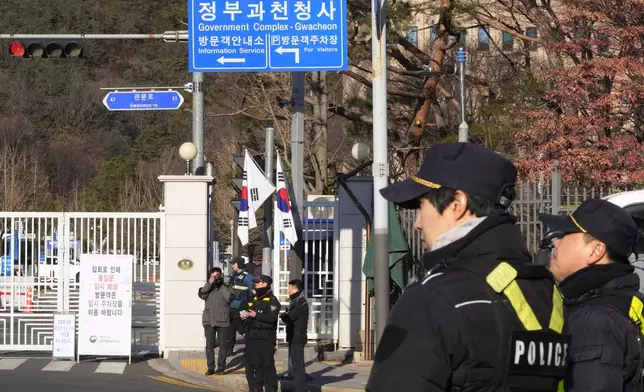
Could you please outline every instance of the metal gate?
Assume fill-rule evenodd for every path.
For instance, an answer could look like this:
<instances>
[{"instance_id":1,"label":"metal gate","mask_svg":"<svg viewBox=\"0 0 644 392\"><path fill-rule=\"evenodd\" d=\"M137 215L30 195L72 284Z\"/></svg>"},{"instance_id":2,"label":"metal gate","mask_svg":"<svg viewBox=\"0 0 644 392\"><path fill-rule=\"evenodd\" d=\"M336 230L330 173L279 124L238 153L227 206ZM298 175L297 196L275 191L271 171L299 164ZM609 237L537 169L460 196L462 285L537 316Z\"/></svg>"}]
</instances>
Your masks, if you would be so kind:
<instances>
[{"instance_id":1,"label":"metal gate","mask_svg":"<svg viewBox=\"0 0 644 392\"><path fill-rule=\"evenodd\" d=\"M337 201L305 201L302 216L302 239L304 246L303 275L304 291L309 303L309 317L308 338L315 340L332 339L337 342L338 327L337 323L338 301L338 290L337 259L339 243L338 239L339 233L338 221L335 217ZM286 310L289 304L288 291L289 274L288 261L291 250L286 248L282 239L276 235L274 257L274 292L282 304L282 311ZM285 325L278 319L278 339L286 339Z\"/></svg>"},{"instance_id":2,"label":"metal gate","mask_svg":"<svg viewBox=\"0 0 644 392\"><path fill-rule=\"evenodd\" d=\"M0 213L0 231L2 238L0 245L0 351L48 351L52 350L53 314L59 312L79 312L79 302L80 254L134 254L133 279L133 335L133 355L160 352L160 303L160 273L163 260L163 213L6 213Z\"/></svg>"}]
</instances>

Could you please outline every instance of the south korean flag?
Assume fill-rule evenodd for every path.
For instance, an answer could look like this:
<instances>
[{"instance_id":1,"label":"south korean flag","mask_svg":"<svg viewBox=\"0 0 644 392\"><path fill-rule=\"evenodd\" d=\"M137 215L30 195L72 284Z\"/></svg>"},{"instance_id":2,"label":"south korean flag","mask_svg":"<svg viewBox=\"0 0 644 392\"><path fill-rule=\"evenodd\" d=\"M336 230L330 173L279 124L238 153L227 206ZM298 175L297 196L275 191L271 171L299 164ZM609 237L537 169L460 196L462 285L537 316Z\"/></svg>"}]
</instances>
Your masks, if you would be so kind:
<instances>
[{"instance_id":1,"label":"south korean flag","mask_svg":"<svg viewBox=\"0 0 644 392\"><path fill-rule=\"evenodd\" d=\"M249 229L257 227L255 214L267 198L268 198L275 192L275 188L266 177L253 158L249 155L247 150L245 150L244 170L241 195L240 210L238 224L238 236L243 246L249 243Z\"/></svg>"}]
</instances>

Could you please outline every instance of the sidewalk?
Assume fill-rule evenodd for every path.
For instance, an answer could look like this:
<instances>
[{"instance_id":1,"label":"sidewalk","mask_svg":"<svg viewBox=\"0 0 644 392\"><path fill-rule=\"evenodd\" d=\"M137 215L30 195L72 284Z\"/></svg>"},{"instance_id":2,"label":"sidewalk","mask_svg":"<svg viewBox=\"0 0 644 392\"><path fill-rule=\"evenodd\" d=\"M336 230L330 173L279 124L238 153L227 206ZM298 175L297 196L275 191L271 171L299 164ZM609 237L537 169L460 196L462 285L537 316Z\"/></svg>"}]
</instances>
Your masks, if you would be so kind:
<instances>
[{"instance_id":1,"label":"sidewalk","mask_svg":"<svg viewBox=\"0 0 644 392\"><path fill-rule=\"evenodd\" d=\"M248 391L245 373L243 351L243 345L238 344L235 348L235 354L227 359L227 369L225 375L215 376L204 376L207 366L204 352L191 352L171 353L168 359L154 359L149 361L150 366L167 376L204 387L209 390L232 392L244 392ZM335 392L349 392L364 391L371 367L371 362L362 362L352 363L342 359L342 353L327 352L323 361L319 361L314 347L310 347L305 354L307 373L309 377L308 384L309 391ZM275 355L278 378L281 373L285 373L288 365L286 348L280 347ZM280 380L281 391L289 391L293 389L290 380Z\"/></svg>"}]
</instances>

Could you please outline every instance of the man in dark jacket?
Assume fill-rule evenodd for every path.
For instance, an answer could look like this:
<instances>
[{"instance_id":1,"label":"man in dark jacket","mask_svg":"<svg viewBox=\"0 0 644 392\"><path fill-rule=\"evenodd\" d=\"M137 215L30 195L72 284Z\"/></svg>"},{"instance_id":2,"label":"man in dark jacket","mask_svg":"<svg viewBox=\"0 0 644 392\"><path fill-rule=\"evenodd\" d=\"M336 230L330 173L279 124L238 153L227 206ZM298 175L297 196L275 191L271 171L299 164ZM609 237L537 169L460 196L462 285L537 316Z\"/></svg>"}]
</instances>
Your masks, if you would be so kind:
<instances>
[{"instance_id":1,"label":"man in dark jacket","mask_svg":"<svg viewBox=\"0 0 644 392\"><path fill-rule=\"evenodd\" d=\"M592 199L583 203L569 216L541 215L541 219L548 228L559 233L550 258L550 268L555 278L559 281L564 300L567 325L572 336L569 352L569 372L565 382L565 391L642 391L642 372L644 358L642 340L642 311L643 305L639 279L628 260L635 247L638 235L638 229L631 217L625 210L605 200Z\"/></svg>"},{"instance_id":2,"label":"man in dark jacket","mask_svg":"<svg viewBox=\"0 0 644 392\"><path fill-rule=\"evenodd\" d=\"M240 306L250 298L252 297L252 292L254 277L245 270L245 260L241 257L235 257L232 261L232 265L234 272L231 278L231 286L233 297L230 307L230 315L231 325L228 331L228 355L232 357L236 340L236 335L241 329L243 323L239 315Z\"/></svg>"},{"instance_id":3,"label":"man in dark jacket","mask_svg":"<svg viewBox=\"0 0 644 392\"><path fill-rule=\"evenodd\" d=\"M277 322L281 306L271 290L272 278L266 275L262 275L255 279L255 296L243 305L240 312L241 319L245 321L246 365L246 376L250 392L261 392L263 387L266 392L276 392L278 387L274 356L274 349L276 341Z\"/></svg>"},{"instance_id":4,"label":"man in dark jacket","mask_svg":"<svg viewBox=\"0 0 644 392\"><path fill-rule=\"evenodd\" d=\"M222 270L217 267L213 267L209 272L209 280L198 292L198 296L205 301L204 311L202 317L202 324L205 330L206 344L206 356L208 364L208 369L205 375L222 374L225 372L227 353L226 347L227 337L227 330L230 325L229 316L229 306L231 299L231 292L223 283ZM217 369L215 372L215 366L214 349L216 345L217 334L219 338L219 349Z\"/></svg>"},{"instance_id":5,"label":"man in dark jacket","mask_svg":"<svg viewBox=\"0 0 644 392\"><path fill-rule=\"evenodd\" d=\"M304 354L304 348L307 342L307 335L309 312L309 306L303 291L303 281L296 279L289 282L288 290L290 301L289 307L287 312L282 313L280 317L286 326L287 341L289 345L289 361L292 367L292 374L294 381L295 392L302 392L306 391L306 378Z\"/></svg>"},{"instance_id":6,"label":"man in dark jacket","mask_svg":"<svg viewBox=\"0 0 644 392\"><path fill-rule=\"evenodd\" d=\"M550 272L543 266L534 265L514 217L505 212L514 198L516 169L510 161L482 146L466 143L435 144L426 152L422 166L415 176L380 190L385 198L405 208L420 208L415 225L428 251L422 261L428 272L422 280L407 287L390 312L387 325L379 342L366 390L371 392L384 391L554 391L565 374L565 351L569 337L561 333L563 328L562 299Z\"/></svg>"}]
</instances>

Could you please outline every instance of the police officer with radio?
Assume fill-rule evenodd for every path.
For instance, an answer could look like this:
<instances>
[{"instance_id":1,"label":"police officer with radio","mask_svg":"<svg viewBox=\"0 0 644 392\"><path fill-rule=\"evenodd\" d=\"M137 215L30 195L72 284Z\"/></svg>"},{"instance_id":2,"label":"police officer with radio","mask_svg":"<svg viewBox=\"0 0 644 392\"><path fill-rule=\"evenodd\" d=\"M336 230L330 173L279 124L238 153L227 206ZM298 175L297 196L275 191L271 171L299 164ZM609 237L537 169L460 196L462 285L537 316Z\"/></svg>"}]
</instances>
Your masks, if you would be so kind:
<instances>
[{"instance_id":1,"label":"police officer with radio","mask_svg":"<svg viewBox=\"0 0 644 392\"><path fill-rule=\"evenodd\" d=\"M278 385L274 357L274 349L276 342L277 323L281 305L271 290L272 278L266 275L262 275L254 280L254 296L242 305L240 313L241 318L244 322L246 350L246 359L245 368L248 385L251 392L261 392L263 387L265 392L274 392L278 391Z\"/></svg>"},{"instance_id":2,"label":"police officer with radio","mask_svg":"<svg viewBox=\"0 0 644 392\"><path fill-rule=\"evenodd\" d=\"M583 203L568 216L541 214L540 218L550 230L548 237L554 237L549 267L560 286L564 299L566 322L572 337L569 352L569 371L565 383L565 391L642 391L643 345L643 318L644 298L639 291L640 281L629 261L629 257L634 250L638 236L637 226L629 214L618 206L604 200L592 199Z\"/></svg>"},{"instance_id":3,"label":"police officer with radio","mask_svg":"<svg viewBox=\"0 0 644 392\"><path fill-rule=\"evenodd\" d=\"M234 272L231 278L231 287L233 295L233 299L230 305L230 315L231 325L229 329L227 338L228 342L228 355L232 357L236 339L236 334L240 331L243 323L239 315L240 306L252 296L253 283L254 277L245 270L245 259L242 257L235 257L232 261L232 267Z\"/></svg>"},{"instance_id":4,"label":"police officer with radio","mask_svg":"<svg viewBox=\"0 0 644 392\"><path fill-rule=\"evenodd\" d=\"M426 151L422 165L416 175L380 190L384 198L402 207L419 209L415 225L428 252L424 254L422 262L428 272L422 280L407 287L392 309L378 346L366 390L371 392L403 390L407 392L428 391L556 391L565 374L565 359L569 337L563 333L562 298L550 273L545 267L534 264L514 217L506 211L515 197L516 168L509 160L480 145L465 143L436 144Z\"/></svg>"}]
</instances>

